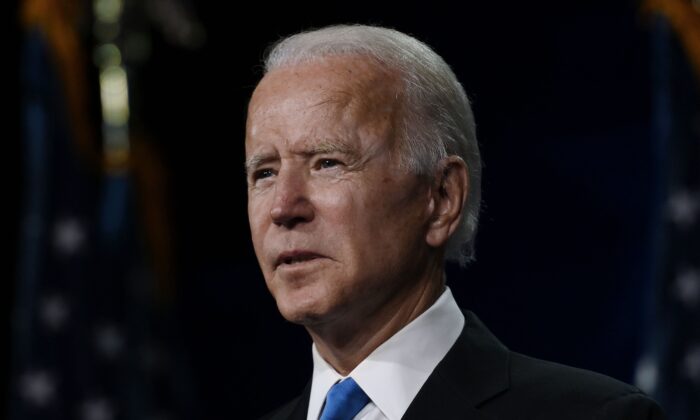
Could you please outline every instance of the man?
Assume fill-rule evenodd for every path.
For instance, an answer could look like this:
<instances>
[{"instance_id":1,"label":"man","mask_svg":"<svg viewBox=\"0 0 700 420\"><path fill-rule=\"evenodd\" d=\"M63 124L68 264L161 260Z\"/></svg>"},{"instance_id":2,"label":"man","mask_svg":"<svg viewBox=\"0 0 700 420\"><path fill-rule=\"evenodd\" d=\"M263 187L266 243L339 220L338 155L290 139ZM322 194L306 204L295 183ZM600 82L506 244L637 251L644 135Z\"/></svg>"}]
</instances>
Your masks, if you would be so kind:
<instances>
[{"instance_id":1,"label":"man","mask_svg":"<svg viewBox=\"0 0 700 420\"><path fill-rule=\"evenodd\" d=\"M443 267L446 258L464 264L472 255L479 209L480 161L471 109L463 89L445 62L425 44L392 29L362 26L337 26L295 35L276 44L266 59L266 73L254 92L249 105L245 142L249 216L254 247L268 287L284 318L304 326L312 338L313 377L301 396L270 415L270 419L476 419L499 418L575 419L664 418L657 405L637 389L601 375L530 358L508 351L470 312L459 309L446 285Z\"/></svg>"}]
</instances>

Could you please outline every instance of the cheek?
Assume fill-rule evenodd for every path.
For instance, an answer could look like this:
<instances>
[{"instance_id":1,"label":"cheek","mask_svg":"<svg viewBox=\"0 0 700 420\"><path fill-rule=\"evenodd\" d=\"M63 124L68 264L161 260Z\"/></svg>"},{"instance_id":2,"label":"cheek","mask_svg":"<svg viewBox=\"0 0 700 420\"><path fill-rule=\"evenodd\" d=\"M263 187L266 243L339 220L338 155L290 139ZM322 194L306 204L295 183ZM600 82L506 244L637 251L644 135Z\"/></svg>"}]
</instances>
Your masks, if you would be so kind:
<instances>
[{"instance_id":1,"label":"cheek","mask_svg":"<svg viewBox=\"0 0 700 420\"><path fill-rule=\"evenodd\" d=\"M265 202L264 197L256 196L255 197L249 196L248 203L248 217L252 239L256 254L259 255L262 250L262 242L269 223L269 211L265 212Z\"/></svg>"},{"instance_id":2,"label":"cheek","mask_svg":"<svg viewBox=\"0 0 700 420\"><path fill-rule=\"evenodd\" d=\"M359 195L357 187L351 183L344 183L342 184L337 184L323 188L319 188L316 192L312 201L317 215L323 218L325 222L332 227L343 230L352 229L358 213L358 208L361 208L363 200Z\"/></svg>"},{"instance_id":3,"label":"cheek","mask_svg":"<svg viewBox=\"0 0 700 420\"><path fill-rule=\"evenodd\" d=\"M384 234L387 223L391 221L391 208L387 206L386 199L380 191L365 184L357 183L348 183L339 188L335 188L317 196L315 206L324 223L328 229L326 233L329 238L334 238L333 242L341 249L345 250L346 256L354 255L359 258L363 258L374 253L383 252L390 238L381 238Z\"/></svg>"}]
</instances>

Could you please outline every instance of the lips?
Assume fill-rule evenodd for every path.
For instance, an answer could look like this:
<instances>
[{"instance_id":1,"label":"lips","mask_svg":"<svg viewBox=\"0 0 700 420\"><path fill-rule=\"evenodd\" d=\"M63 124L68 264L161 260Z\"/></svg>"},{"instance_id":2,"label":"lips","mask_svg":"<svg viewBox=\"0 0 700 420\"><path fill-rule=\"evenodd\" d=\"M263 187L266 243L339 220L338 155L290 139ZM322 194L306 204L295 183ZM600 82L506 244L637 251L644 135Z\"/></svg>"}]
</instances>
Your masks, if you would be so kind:
<instances>
[{"instance_id":1,"label":"lips","mask_svg":"<svg viewBox=\"0 0 700 420\"><path fill-rule=\"evenodd\" d=\"M301 250L294 250L281 253L275 261L275 268L282 266L290 266L320 258L323 258L323 256L317 253L309 251Z\"/></svg>"}]
</instances>

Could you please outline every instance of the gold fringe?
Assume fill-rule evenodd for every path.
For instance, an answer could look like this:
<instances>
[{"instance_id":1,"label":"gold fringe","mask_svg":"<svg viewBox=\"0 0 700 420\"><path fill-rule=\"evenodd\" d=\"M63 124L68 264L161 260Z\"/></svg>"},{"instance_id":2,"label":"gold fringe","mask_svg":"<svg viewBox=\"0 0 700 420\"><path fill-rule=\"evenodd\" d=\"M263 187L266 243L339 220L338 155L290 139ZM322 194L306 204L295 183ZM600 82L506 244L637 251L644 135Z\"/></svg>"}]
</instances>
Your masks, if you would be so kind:
<instances>
[{"instance_id":1,"label":"gold fringe","mask_svg":"<svg viewBox=\"0 0 700 420\"><path fill-rule=\"evenodd\" d=\"M699 80L700 80L700 12L694 8L690 1L684 0L645 0L642 10L654 13L659 13L667 18L673 28L678 35L689 58Z\"/></svg>"}]
</instances>

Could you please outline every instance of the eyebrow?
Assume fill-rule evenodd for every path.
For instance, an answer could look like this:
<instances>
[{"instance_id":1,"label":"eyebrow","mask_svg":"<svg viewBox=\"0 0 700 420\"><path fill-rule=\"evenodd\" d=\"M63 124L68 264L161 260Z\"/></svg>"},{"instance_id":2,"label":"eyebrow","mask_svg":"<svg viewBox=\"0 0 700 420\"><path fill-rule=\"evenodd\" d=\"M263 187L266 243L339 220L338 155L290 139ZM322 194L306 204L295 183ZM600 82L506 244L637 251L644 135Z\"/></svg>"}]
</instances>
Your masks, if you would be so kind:
<instances>
[{"instance_id":1,"label":"eyebrow","mask_svg":"<svg viewBox=\"0 0 700 420\"><path fill-rule=\"evenodd\" d=\"M337 153L347 155L356 158L359 154L356 149L347 142L343 140L335 140L331 141L324 141L299 151L293 151L292 154L306 157L310 157L321 154L330 154ZM246 174L251 174L255 169L264 164L279 159L279 154L275 152L273 153L263 153L255 154L246 160L244 165Z\"/></svg>"},{"instance_id":2,"label":"eyebrow","mask_svg":"<svg viewBox=\"0 0 700 420\"><path fill-rule=\"evenodd\" d=\"M306 150L301 151L297 153L309 157L320 154L327 154L336 153L355 156L357 153L356 148L351 146L349 143L343 140L336 140L332 141L324 141L312 146Z\"/></svg>"},{"instance_id":3,"label":"eyebrow","mask_svg":"<svg viewBox=\"0 0 700 420\"><path fill-rule=\"evenodd\" d=\"M260 153L253 156L246 160L244 164L244 168L247 175L250 175L253 170L258 167L265 163L276 160L278 155L275 153Z\"/></svg>"}]
</instances>

